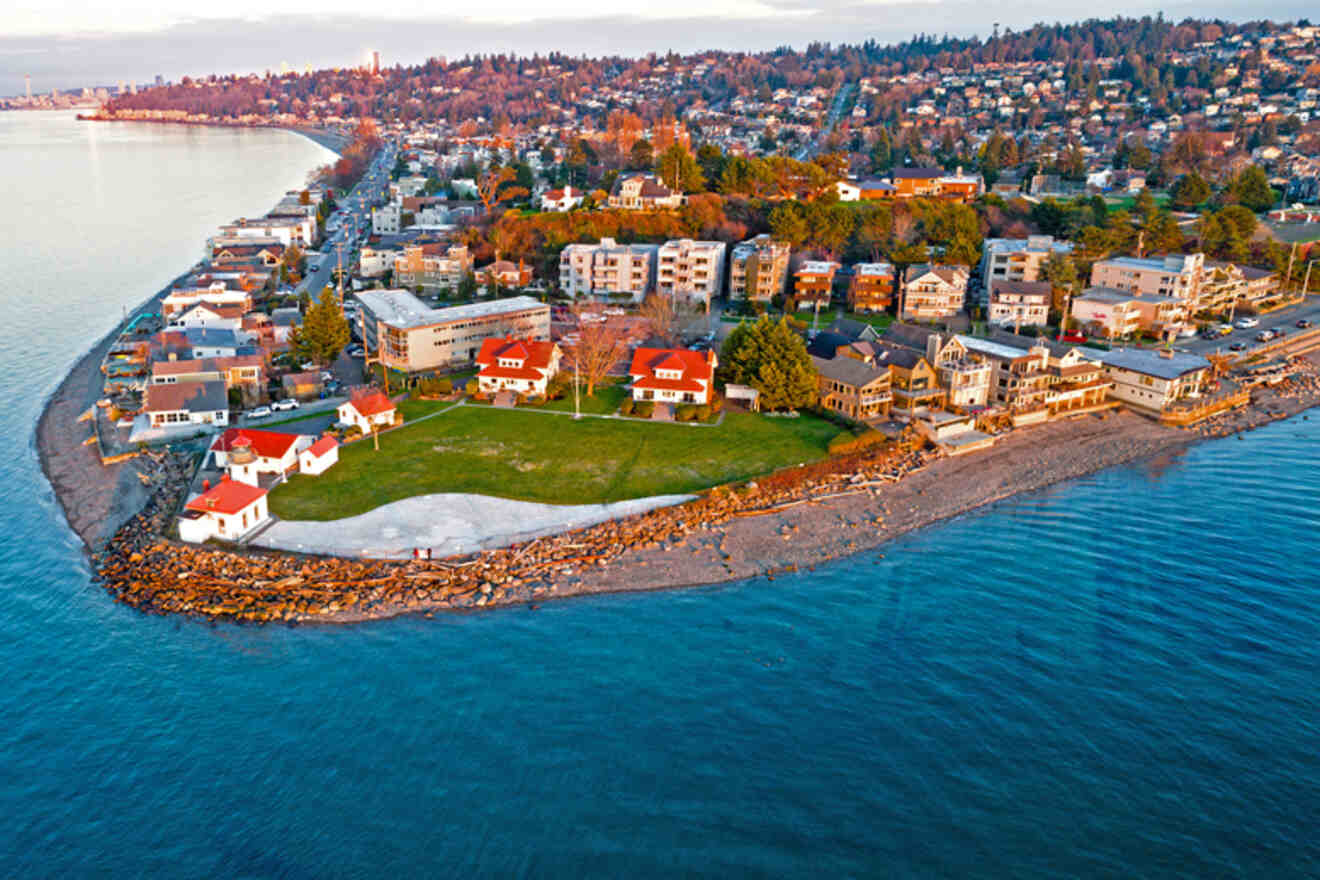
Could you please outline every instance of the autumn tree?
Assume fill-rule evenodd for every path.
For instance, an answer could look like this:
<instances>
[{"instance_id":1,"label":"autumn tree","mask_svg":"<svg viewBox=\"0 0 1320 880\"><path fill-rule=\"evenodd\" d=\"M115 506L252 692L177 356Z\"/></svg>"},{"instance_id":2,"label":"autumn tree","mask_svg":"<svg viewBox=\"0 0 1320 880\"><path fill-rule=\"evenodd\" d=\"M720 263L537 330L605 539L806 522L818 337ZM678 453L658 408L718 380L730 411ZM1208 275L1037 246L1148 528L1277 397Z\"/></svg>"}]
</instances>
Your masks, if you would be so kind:
<instances>
[{"instance_id":1,"label":"autumn tree","mask_svg":"<svg viewBox=\"0 0 1320 880\"><path fill-rule=\"evenodd\" d=\"M599 320L599 316L579 304L573 310L578 326L577 341L565 347L566 365L574 372L575 382L585 383L587 396L594 396L595 387L607 377L611 371L627 353L626 337L617 324L607 320Z\"/></svg>"},{"instance_id":2,"label":"autumn tree","mask_svg":"<svg viewBox=\"0 0 1320 880\"><path fill-rule=\"evenodd\" d=\"M289 338L290 349L301 359L324 365L333 362L350 340L350 329L339 298L334 289L326 286L317 301L308 308L302 317L302 323L293 329Z\"/></svg>"},{"instance_id":3,"label":"autumn tree","mask_svg":"<svg viewBox=\"0 0 1320 880\"><path fill-rule=\"evenodd\" d=\"M668 344L674 344L682 317L682 307L676 302L674 297L653 293L644 300L639 309L640 316L647 320L653 334L661 338Z\"/></svg>"},{"instance_id":4,"label":"autumn tree","mask_svg":"<svg viewBox=\"0 0 1320 880\"><path fill-rule=\"evenodd\" d=\"M683 192L698 192L705 188L705 182L701 167L683 145L675 143L665 149L657 159L655 169L661 180L672 189Z\"/></svg>"},{"instance_id":5,"label":"autumn tree","mask_svg":"<svg viewBox=\"0 0 1320 880\"><path fill-rule=\"evenodd\" d=\"M496 167L492 166L478 176L476 183L478 197L487 213L500 203L530 194L527 189L516 185L517 172L509 166Z\"/></svg>"}]
</instances>

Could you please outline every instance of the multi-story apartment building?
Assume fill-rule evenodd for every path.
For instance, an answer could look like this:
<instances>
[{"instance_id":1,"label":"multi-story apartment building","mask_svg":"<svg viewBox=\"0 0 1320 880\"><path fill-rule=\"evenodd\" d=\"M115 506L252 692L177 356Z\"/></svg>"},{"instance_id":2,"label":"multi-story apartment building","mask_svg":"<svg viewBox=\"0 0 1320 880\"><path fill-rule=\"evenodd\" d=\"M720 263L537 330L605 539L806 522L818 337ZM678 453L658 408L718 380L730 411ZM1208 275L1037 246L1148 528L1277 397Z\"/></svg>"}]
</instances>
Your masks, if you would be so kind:
<instances>
[{"instance_id":1,"label":"multi-story apartment building","mask_svg":"<svg viewBox=\"0 0 1320 880\"><path fill-rule=\"evenodd\" d=\"M831 305L834 276L840 265L831 261L808 260L800 263L794 273L794 282L793 297L798 309L814 307L827 308Z\"/></svg>"},{"instance_id":2,"label":"multi-story apartment building","mask_svg":"<svg viewBox=\"0 0 1320 880\"><path fill-rule=\"evenodd\" d=\"M1279 280L1277 273L1227 262L1216 262L1206 261L1202 275L1198 309L1214 312L1226 312L1240 304L1256 304L1273 296L1278 292Z\"/></svg>"},{"instance_id":3,"label":"multi-story apartment building","mask_svg":"<svg viewBox=\"0 0 1320 880\"><path fill-rule=\"evenodd\" d=\"M241 218L229 224L223 224L219 230L219 238L225 239L238 238L276 239L286 246L310 247L314 243L317 230L315 217L302 216L298 217L271 217L252 219Z\"/></svg>"},{"instance_id":4,"label":"multi-story apartment building","mask_svg":"<svg viewBox=\"0 0 1320 880\"><path fill-rule=\"evenodd\" d=\"M880 312L888 310L892 302L895 284L895 270L892 264L885 262L861 263L852 266L848 289L848 306L852 312Z\"/></svg>"},{"instance_id":5,"label":"multi-story apartment building","mask_svg":"<svg viewBox=\"0 0 1320 880\"><path fill-rule=\"evenodd\" d=\"M1021 239L985 239L979 271L983 283L988 290L993 281L1004 280L1033 282L1041 280L1041 269L1051 255L1068 256L1074 250L1071 242L1057 241L1050 235L1036 235Z\"/></svg>"},{"instance_id":6,"label":"multi-story apartment building","mask_svg":"<svg viewBox=\"0 0 1320 880\"><path fill-rule=\"evenodd\" d=\"M784 293L788 275L791 250L789 243L774 241L769 234L762 234L734 246L730 260L730 278L729 299L748 299L756 301L767 302Z\"/></svg>"},{"instance_id":7,"label":"multi-story apartment building","mask_svg":"<svg viewBox=\"0 0 1320 880\"><path fill-rule=\"evenodd\" d=\"M656 291L661 294L683 298L709 306L711 300L719 295L722 290L726 244L718 241L695 241L691 239L669 240L658 248L657 257Z\"/></svg>"},{"instance_id":8,"label":"multi-story apartment building","mask_svg":"<svg viewBox=\"0 0 1320 880\"><path fill-rule=\"evenodd\" d=\"M652 210L678 208L683 205L683 195L671 189L652 174L624 174L619 176L607 200L608 207L629 210Z\"/></svg>"},{"instance_id":9,"label":"multi-story apartment building","mask_svg":"<svg viewBox=\"0 0 1320 880\"><path fill-rule=\"evenodd\" d=\"M361 290L356 296L360 303L364 345L386 366L409 373L461 367L473 363L486 339L508 337L545 341L550 339L550 307L528 296L521 296L437 309L428 306L406 290Z\"/></svg>"},{"instance_id":10,"label":"multi-story apartment building","mask_svg":"<svg viewBox=\"0 0 1320 880\"><path fill-rule=\"evenodd\" d=\"M900 317L911 320L935 320L955 315L963 309L969 278L968 267L959 265L918 264L907 268L904 279Z\"/></svg>"},{"instance_id":11,"label":"multi-story apartment building","mask_svg":"<svg viewBox=\"0 0 1320 880\"><path fill-rule=\"evenodd\" d=\"M445 289L456 290L465 276L472 272L473 260L466 246L449 245L444 243L406 245L395 259L393 280L396 285L409 288L421 287L425 292Z\"/></svg>"},{"instance_id":12,"label":"multi-story apartment building","mask_svg":"<svg viewBox=\"0 0 1320 880\"><path fill-rule=\"evenodd\" d=\"M957 338L968 352L979 357L992 366L989 400L1015 411L1044 410L1047 404L1046 398L1052 381L1049 369L1049 351L1043 345L1025 349L996 340L960 335Z\"/></svg>"},{"instance_id":13,"label":"multi-story apartment building","mask_svg":"<svg viewBox=\"0 0 1320 880\"><path fill-rule=\"evenodd\" d=\"M990 284L988 299L987 318L992 323L1004 326L1043 326L1047 324L1053 293L1052 285L1046 281L992 280Z\"/></svg>"},{"instance_id":14,"label":"multi-story apartment building","mask_svg":"<svg viewBox=\"0 0 1320 880\"><path fill-rule=\"evenodd\" d=\"M1185 325L1188 318L1188 305L1181 300L1155 295L1135 295L1126 291L1093 287L1087 289L1071 301L1071 317L1085 330L1092 334L1112 339L1128 337L1140 332L1163 338L1175 337Z\"/></svg>"},{"instance_id":15,"label":"multi-story apartment building","mask_svg":"<svg viewBox=\"0 0 1320 880\"><path fill-rule=\"evenodd\" d=\"M1104 287L1131 292L1140 295L1158 296L1181 300L1193 313L1199 309L1200 288L1204 269L1204 254L1199 253L1188 255L1174 255L1152 258L1117 257L1098 261L1093 265L1090 282L1092 287Z\"/></svg>"},{"instance_id":16,"label":"multi-story apartment building","mask_svg":"<svg viewBox=\"0 0 1320 880\"><path fill-rule=\"evenodd\" d=\"M560 289L572 297L599 295L628 295L634 302L639 302L654 288L659 247L655 245L641 244L620 245L613 238L602 238L598 244L570 244L560 254Z\"/></svg>"}]
</instances>

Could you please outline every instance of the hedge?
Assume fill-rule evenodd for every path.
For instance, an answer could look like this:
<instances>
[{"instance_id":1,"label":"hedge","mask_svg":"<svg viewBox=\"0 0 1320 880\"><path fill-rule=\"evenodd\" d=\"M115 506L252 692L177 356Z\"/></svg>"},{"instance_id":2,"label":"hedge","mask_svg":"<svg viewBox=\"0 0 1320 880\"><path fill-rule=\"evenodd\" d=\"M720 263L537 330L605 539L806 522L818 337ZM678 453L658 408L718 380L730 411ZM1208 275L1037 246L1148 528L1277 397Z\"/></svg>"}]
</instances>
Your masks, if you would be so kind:
<instances>
[{"instance_id":1,"label":"hedge","mask_svg":"<svg viewBox=\"0 0 1320 880\"><path fill-rule=\"evenodd\" d=\"M890 438L880 431L873 429L868 429L862 433L857 435L845 433L838 435L829 441L827 449L830 455L844 455L862 451L888 442Z\"/></svg>"}]
</instances>

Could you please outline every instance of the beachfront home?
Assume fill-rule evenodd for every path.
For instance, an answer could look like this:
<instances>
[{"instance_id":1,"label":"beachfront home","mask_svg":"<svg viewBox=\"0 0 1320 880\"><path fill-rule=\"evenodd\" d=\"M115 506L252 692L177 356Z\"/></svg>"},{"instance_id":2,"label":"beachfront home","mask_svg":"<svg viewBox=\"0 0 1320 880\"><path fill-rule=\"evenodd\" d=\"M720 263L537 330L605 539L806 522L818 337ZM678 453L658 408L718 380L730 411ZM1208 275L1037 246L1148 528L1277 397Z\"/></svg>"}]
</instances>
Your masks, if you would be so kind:
<instances>
[{"instance_id":1,"label":"beachfront home","mask_svg":"<svg viewBox=\"0 0 1320 880\"><path fill-rule=\"evenodd\" d=\"M895 269L892 264L884 262L854 264L851 268L848 290L848 306L851 311L861 313L886 311L891 304L895 285Z\"/></svg>"},{"instance_id":2,"label":"beachfront home","mask_svg":"<svg viewBox=\"0 0 1320 880\"><path fill-rule=\"evenodd\" d=\"M386 395L379 391L370 390L353 395L350 400L340 405L337 410L339 424L351 427L356 427L364 434L369 433L375 428L388 427L394 423L396 415L396 406Z\"/></svg>"},{"instance_id":3,"label":"beachfront home","mask_svg":"<svg viewBox=\"0 0 1320 880\"><path fill-rule=\"evenodd\" d=\"M1186 326L1189 315L1187 305L1183 300L1160 295L1131 293L1127 291L1101 287L1089 287L1074 299L1070 308L1071 316L1080 328L1091 335L1110 339L1128 337L1141 332L1160 338L1174 338Z\"/></svg>"},{"instance_id":4,"label":"beachfront home","mask_svg":"<svg viewBox=\"0 0 1320 880\"><path fill-rule=\"evenodd\" d=\"M1093 264L1090 281L1091 286L1127 291L1139 295L1164 297L1179 300L1193 313L1199 308L1200 285L1204 271L1204 253L1150 258L1114 257L1098 261Z\"/></svg>"},{"instance_id":5,"label":"beachfront home","mask_svg":"<svg viewBox=\"0 0 1320 880\"><path fill-rule=\"evenodd\" d=\"M241 304L219 305L208 302L200 302L175 314L170 320L170 326L176 328L209 328L233 331L241 330L243 316L246 311Z\"/></svg>"},{"instance_id":6,"label":"beachfront home","mask_svg":"<svg viewBox=\"0 0 1320 880\"><path fill-rule=\"evenodd\" d=\"M992 280L989 289L987 318L991 323L1007 327L1045 326L1048 320L1053 294L1052 285L1047 281Z\"/></svg>"},{"instance_id":7,"label":"beachfront home","mask_svg":"<svg viewBox=\"0 0 1320 880\"><path fill-rule=\"evenodd\" d=\"M164 384L149 384L146 389L144 403L144 412L151 428L200 429L223 427L228 424L229 408L226 387L223 381L195 381Z\"/></svg>"},{"instance_id":8,"label":"beachfront home","mask_svg":"<svg viewBox=\"0 0 1320 880\"><path fill-rule=\"evenodd\" d=\"M199 304L205 304L213 306L239 306L245 312L251 309L252 304L250 294L243 290L231 290L221 281L214 281L204 287L184 287L173 289L161 302L162 316L167 320Z\"/></svg>"},{"instance_id":9,"label":"beachfront home","mask_svg":"<svg viewBox=\"0 0 1320 880\"><path fill-rule=\"evenodd\" d=\"M298 456L299 472L304 475L313 476L323 473L337 463L339 454L339 444L333 436L326 435L316 441L309 447L301 451Z\"/></svg>"},{"instance_id":10,"label":"beachfront home","mask_svg":"<svg viewBox=\"0 0 1320 880\"><path fill-rule=\"evenodd\" d=\"M635 350L630 369L633 397L635 401L704 405L710 403L713 390L713 378L717 360L714 351L700 352L683 349L661 349L640 347Z\"/></svg>"},{"instance_id":11,"label":"beachfront home","mask_svg":"<svg viewBox=\"0 0 1320 880\"><path fill-rule=\"evenodd\" d=\"M811 356L817 372L820 405L847 418L858 421L887 417L893 400L890 371L887 366L876 366L854 358L840 357L829 359Z\"/></svg>"},{"instance_id":12,"label":"beachfront home","mask_svg":"<svg viewBox=\"0 0 1320 880\"><path fill-rule=\"evenodd\" d=\"M201 543L213 538L224 540L237 540L268 521L267 491L257 486L235 481L224 476L217 484L187 502L184 511L177 520L181 540L192 543Z\"/></svg>"},{"instance_id":13,"label":"beachfront home","mask_svg":"<svg viewBox=\"0 0 1320 880\"><path fill-rule=\"evenodd\" d=\"M968 267L958 265L920 264L907 267L904 277L900 314L900 318L907 320L931 321L951 317L961 312L964 305L969 279Z\"/></svg>"},{"instance_id":14,"label":"beachfront home","mask_svg":"<svg viewBox=\"0 0 1320 880\"><path fill-rule=\"evenodd\" d=\"M1049 366L1049 350L1042 345L1033 345L1026 340L1012 344L1001 341L962 335L956 337L967 351L990 365L992 369L989 400L1017 413L1040 412L1043 418L1047 413L1046 397L1051 381Z\"/></svg>"},{"instance_id":15,"label":"beachfront home","mask_svg":"<svg viewBox=\"0 0 1320 880\"><path fill-rule=\"evenodd\" d=\"M946 406L963 411L979 409L987 405L990 393L992 367L986 360L971 353L956 335L945 336L933 332L926 338L926 360L935 368L938 384L946 391Z\"/></svg>"},{"instance_id":16,"label":"beachfront home","mask_svg":"<svg viewBox=\"0 0 1320 880\"><path fill-rule=\"evenodd\" d=\"M1104 377L1113 383L1111 396L1137 409L1152 413L1161 413L1176 402L1201 395L1210 379L1211 365L1206 359L1190 353L1148 349L1119 349L1104 351L1086 349L1086 356L1102 365Z\"/></svg>"},{"instance_id":17,"label":"beachfront home","mask_svg":"<svg viewBox=\"0 0 1320 880\"><path fill-rule=\"evenodd\" d=\"M479 392L490 395L501 391L510 391L530 397L542 397L546 395L549 380L558 372L562 353L558 345L553 342L506 337L485 340L476 359L479 370L477 375Z\"/></svg>"}]
</instances>

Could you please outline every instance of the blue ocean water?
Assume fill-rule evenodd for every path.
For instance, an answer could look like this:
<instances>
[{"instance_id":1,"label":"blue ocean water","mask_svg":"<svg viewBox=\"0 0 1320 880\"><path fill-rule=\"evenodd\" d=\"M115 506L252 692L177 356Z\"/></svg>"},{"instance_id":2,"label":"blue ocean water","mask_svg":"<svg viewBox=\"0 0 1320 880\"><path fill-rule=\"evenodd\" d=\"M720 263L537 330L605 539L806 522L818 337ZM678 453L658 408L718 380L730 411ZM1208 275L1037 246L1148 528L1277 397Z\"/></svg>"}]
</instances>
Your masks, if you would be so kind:
<instances>
[{"instance_id":1,"label":"blue ocean water","mask_svg":"<svg viewBox=\"0 0 1320 880\"><path fill-rule=\"evenodd\" d=\"M388 621L346 628L238 628L141 615L111 603L90 574L41 477L30 441L41 389L51 389L74 354L20 343L59 334L88 343L162 277L76 301L85 286L1 292L12 316L0 357L0 494L6 511L0 573L0 876L303 878L451 876L1303 877L1320 875L1320 580L1313 565L1320 518L1320 417L1300 417L1163 460L1099 473L953 521L811 573L668 593L577 599L474 615ZM293 164L320 161L313 147L269 131L256 139L197 144L169 129L121 135L148 139L157 168L171 152L288 153ZM174 204L164 190L150 207L175 230L217 211L260 210L289 174L268 169L255 205ZM38 321L51 302L72 321ZM30 256L28 273L65 274Z\"/></svg>"}]
</instances>

